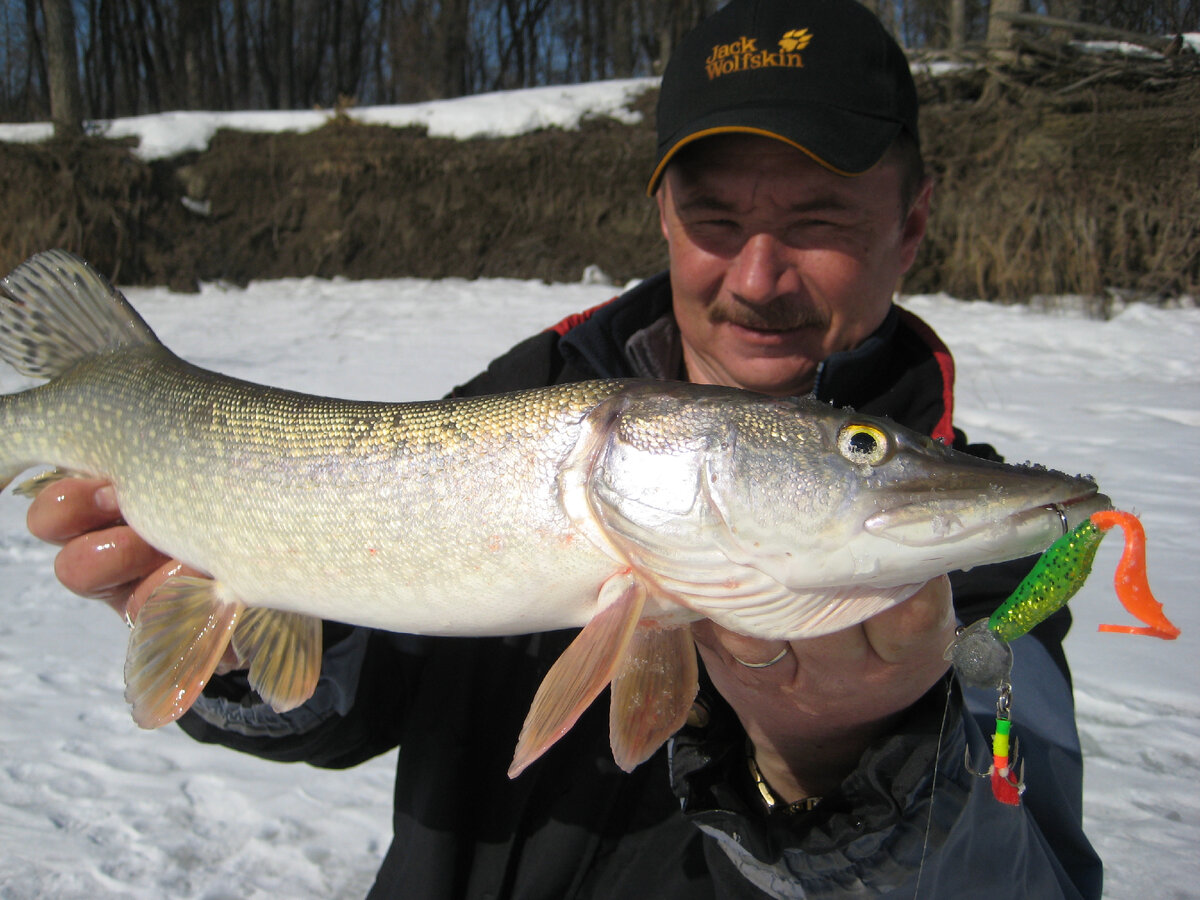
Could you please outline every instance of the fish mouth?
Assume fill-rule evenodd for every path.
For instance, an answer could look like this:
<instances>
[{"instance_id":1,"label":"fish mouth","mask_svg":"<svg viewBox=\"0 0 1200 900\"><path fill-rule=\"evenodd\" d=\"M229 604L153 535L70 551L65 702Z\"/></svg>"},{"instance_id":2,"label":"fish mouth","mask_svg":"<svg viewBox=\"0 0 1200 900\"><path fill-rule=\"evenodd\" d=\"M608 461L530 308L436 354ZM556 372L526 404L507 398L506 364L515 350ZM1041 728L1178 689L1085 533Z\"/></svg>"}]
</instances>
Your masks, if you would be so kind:
<instances>
[{"instance_id":1,"label":"fish mouth","mask_svg":"<svg viewBox=\"0 0 1200 900\"><path fill-rule=\"evenodd\" d=\"M1111 498L1102 493L1097 492L1086 496L1076 498L1060 503L1038 508L1034 513L1044 509L1059 516L1063 533L1068 533L1076 528L1096 512L1109 510L1113 508Z\"/></svg>"},{"instance_id":2,"label":"fish mouth","mask_svg":"<svg viewBox=\"0 0 1200 900\"><path fill-rule=\"evenodd\" d=\"M1094 512L1112 508L1110 497L1098 492L1097 487L1090 479L1058 476L1058 483L1038 490L1024 490L996 484L983 491L911 493L908 500L873 514L864 521L864 529L872 535L911 547L929 547L985 536L998 541L1019 536L1019 542L1044 546L1078 526Z\"/></svg>"}]
</instances>

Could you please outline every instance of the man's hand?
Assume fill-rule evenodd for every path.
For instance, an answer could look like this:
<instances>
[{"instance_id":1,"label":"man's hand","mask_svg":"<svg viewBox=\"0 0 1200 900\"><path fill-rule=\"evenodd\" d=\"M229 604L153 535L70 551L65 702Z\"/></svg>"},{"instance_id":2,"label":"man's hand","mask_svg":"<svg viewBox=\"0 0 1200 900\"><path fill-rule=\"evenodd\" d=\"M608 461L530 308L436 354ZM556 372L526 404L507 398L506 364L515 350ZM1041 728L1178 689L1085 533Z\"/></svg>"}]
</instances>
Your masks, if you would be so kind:
<instances>
[{"instance_id":1,"label":"man's hand","mask_svg":"<svg viewBox=\"0 0 1200 900\"><path fill-rule=\"evenodd\" d=\"M786 802L829 793L855 768L864 749L941 677L949 666L942 654L954 637L955 623L949 580L943 576L928 583L907 601L851 628L817 638L787 642L757 640L732 633L707 620L692 626L696 641L714 685L735 710L755 748L755 759L772 791ZM761 668L748 667L773 660L783 651L780 661Z\"/></svg>"},{"instance_id":2,"label":"man's hand","mask_svg":"<svg viewBox=\"0 0 1200 900\"><path fill-rule=\"evenodd\" d=\"M62 547L55 561L55 574L63 585L78 595L104 601L131 624L154 590L172 576L202 574L160 553L139 537L122 519L112 485L102 480L66 478L47 487L35 498L27 514L27 527L35 537ZM236 657L230 648L218 669L219 674L234 667Z\"/></svg>"}]
</instances>

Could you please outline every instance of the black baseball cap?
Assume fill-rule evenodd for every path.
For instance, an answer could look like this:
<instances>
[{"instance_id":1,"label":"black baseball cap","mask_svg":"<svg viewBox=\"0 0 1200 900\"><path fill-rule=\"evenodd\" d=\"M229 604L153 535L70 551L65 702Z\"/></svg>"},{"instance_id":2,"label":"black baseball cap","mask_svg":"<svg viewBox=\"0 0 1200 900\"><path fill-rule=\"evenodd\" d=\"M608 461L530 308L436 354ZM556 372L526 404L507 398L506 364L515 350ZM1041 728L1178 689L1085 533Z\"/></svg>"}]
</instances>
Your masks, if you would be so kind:
<instances>
[{"instance_id":1,"label":"black baseball cap","mask_svg":"<svg viewBox=\"0 0 1200 900\"><path fill-rule=\"evenodd\" d=\"M663 76L657 110L657 160L646 191L653 195L670 160L683 146L707 136L731 132L767 135L797 147L826 168L843 175L861 174L876 164L903 128L918 140L916 88L904 53L873 13L854 0L733 0L687 34L672 55Z\"/></svg>"}]
</instances>

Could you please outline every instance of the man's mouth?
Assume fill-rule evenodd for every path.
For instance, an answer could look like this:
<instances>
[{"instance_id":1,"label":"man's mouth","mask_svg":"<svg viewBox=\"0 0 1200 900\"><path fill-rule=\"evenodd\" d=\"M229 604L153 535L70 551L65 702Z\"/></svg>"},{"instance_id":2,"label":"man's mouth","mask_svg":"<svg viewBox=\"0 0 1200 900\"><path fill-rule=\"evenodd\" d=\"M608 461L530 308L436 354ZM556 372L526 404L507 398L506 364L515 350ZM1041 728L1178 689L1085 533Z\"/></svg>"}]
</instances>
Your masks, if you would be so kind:
<instances>
[{"instance_id":1,"label":"man's mouth","mask_svg":"<svg viewBox=\"0 0 1200 900\"><path fill-rule=\"evenodd\" d=\"M784 335L803 330L814 329L827 330L829 321L815 311L788 303L777 302L758 305L739 305L731 308L723 305L715 305L709 309L709 320L713 325L726 324L748 331L764 335Z\"/></svg>"}]
</instances>

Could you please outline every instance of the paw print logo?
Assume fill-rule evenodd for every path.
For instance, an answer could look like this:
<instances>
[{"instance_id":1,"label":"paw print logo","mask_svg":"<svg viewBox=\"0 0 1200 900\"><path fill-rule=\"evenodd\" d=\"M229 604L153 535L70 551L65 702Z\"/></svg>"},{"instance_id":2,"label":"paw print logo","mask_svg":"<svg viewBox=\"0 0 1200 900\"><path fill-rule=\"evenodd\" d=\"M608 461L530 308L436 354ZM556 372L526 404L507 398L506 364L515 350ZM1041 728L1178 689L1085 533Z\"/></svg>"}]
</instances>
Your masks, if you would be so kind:
<instances>
[{"instance_id":1,"label":"paw print logo","mask_svg":"<svg viewBox=\"0 0 1200 900\"><path fill-rule=\"evenodd\" d=\"M812 38L812 33L806 28L801 29L795 29L787 31L778 42L781 49L786 52L797 52L807 47Z\"/></svg>"}]
</instances>

